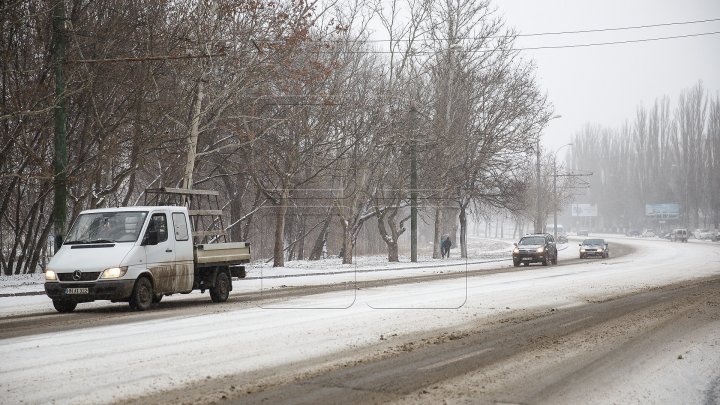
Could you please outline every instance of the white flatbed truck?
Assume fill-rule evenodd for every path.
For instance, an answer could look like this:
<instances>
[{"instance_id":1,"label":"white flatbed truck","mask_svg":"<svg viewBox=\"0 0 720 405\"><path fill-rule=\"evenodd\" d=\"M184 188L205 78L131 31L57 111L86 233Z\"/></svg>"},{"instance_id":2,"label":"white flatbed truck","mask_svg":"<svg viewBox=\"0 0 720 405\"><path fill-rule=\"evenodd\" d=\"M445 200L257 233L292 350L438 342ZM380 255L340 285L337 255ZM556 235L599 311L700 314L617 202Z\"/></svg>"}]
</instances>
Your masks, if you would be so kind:
<instances>
[{"instance_id":1,"label":"white flatbed truck","mask_svg":"<svg viewBox=\"0 0 720 405\"><path fill-rule=\"evenodd\" d=\"M128 302L131 308L143 311L161 300L163 296L178 293L189 293L193 290L208 291L213 302L225 302L232 288L232 277L245 277L245 264L250 261L250 242L194 243L193 236L204 235L207 231L193 231L192 213L185 206L142 206L83 210L74 222L61 247L52 258L45 271L45 291L58 312L72 312L79 303L108 299L113 302Z\"/></svg>"}]
</instances>

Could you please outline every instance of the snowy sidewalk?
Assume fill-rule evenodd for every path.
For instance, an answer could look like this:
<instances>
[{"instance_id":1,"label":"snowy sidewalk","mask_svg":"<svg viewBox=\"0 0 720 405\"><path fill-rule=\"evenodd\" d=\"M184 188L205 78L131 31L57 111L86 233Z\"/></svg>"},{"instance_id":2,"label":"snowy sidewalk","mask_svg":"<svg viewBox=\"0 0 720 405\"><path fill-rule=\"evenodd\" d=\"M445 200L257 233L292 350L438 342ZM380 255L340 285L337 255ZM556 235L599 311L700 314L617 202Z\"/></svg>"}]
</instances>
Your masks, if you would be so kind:
<instances>
[{"instance_id":1,"label":"snowy sidewalk","mask_svg":"<svg viewBox=\"0 0 720 405\"><path fill-rule=\"evenodd\" d=\"M286 262L286 267L272 267L272 262L260 261L253 262L247 268L247 276L244 280L255 280L287 278L310 278L300 284L317 284L311 280L315 276L373 273L400 270L408 270L387 277L394 277L426 274L429 269L435 272L464 271L467 265L475 265L490 264L497 266L501 266L503 262L510 263L513 240L471 238L468 249L470 257L466 260L459 258L459 249L455 249L451 252L455 258L447 259L433 259L428 256L420 256L417 263L411 263L409 257L401 256L399 262L389 263L386 256L359 256L354 258L354 264L342 265L342 259L335 257L315 261L301 260ZM0 275L0 298L6 297L44 294L44 275L40 273L8 276ZM241 282L242 280L235 280L233 284Z\"/></svg>"}]
</instances>

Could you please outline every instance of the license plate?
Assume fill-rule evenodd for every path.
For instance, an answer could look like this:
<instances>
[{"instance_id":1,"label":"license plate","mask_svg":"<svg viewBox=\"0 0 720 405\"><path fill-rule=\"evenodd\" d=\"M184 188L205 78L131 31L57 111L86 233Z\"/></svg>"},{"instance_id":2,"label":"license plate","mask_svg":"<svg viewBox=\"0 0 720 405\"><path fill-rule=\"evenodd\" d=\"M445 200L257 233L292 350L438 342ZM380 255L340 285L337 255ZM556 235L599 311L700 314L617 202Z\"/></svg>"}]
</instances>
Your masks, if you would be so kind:
<instances>
[{"instance_id":1,"label":"license plate","mask_svg":"<svg viewBox=\"0 0 720 405\"><path fill-rule=\"evenodd\" d=\"M88 294L88 288L66 288L65 291L66 294Z\"/></svg>"},{"instance_id":2,"label":"license plate","mask_svg":"<svg viewBox=\"0 0 720 405\"><path fill-rule=\"evenodd\" d=\"M529 257L528 257L524 258L521 259L524 261L529 261L533 259Z\"/></svg>"}]
</instances>

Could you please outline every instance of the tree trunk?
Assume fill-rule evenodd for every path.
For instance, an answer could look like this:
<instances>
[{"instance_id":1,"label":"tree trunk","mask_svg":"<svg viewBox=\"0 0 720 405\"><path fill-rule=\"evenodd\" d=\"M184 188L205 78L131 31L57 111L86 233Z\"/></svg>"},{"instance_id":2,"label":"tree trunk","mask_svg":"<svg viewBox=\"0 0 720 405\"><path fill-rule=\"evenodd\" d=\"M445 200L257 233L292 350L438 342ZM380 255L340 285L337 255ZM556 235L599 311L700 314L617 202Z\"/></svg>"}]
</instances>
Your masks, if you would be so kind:
<instances>
[{"instance_id":1,"label":"tree trunk","mask_svg":"<svg viewBox=\"0 0 720 405\"><path fill-rule=\"evenodd\" d=\"M388 248L388 262L399 262L398 244L397 241L387 242Z\"/></svg>"},{"instance_id":2,"label":"tree trunk","mask_svg":"<svg viewBox=\"0 0 720 405\"><path fill-rule=\"evenodd\" d=\"M442 228L442 209L438 207L435 210L434 233L433 240L433 251L432 258L436 259L440 258L440 243Z\"/></svg>"},{"instance_id":3,"label":"tree trunk","mask_svg":"<svg viewBox=\"0 0 720 405\"><path fill-rule=\"evenodd\" d=\"M342 252L343 264L352 264L353 260L353 251L354 247L353 238L353 234L352 229L347 222L348 221L343 220L343 243Z\"/></svg>"},{"instance_id":4,"label":"tree trunk","mask_svg":"<svg viewBox=\"0 0 720 405\"><path fill-rule=\"evenodd\" d=\"M281 196L278 200L278 204L276 208L276 225L274 245L273 263L273 267L283 267L285 263L284 254L284 236L286 215L288 207L289 193L287 187L283 186L281 192Z\"/></svg>"},{"instance_id":5,"label":"tree trunk","mask_svg":"<svg viewBox=\"0 0 720 405\"><path fill-rule=\"evenodd\" d=\"M193 175L199 131L200 119L202 103L204 96L204 84L202 79L198 81L198 82L196 95L192 109L192 118L190 131L187 144L188 149L186 162L183 181L183 187L188 189L192 188L193 182Z\"/></svg>"},{"instance_id":6,"label":"tree trunk","mask_svg":"<svg viewBox=\"0 0 720 405\"><path fill-rule=\"evenodd\" d=\"M328 210L327 214L322 227L316 239L312 249L309 255L309 260L313 261L318 260L322 257L323 248L327 243L328 229L331 221L332 215L332 210Z\"/></svg>"},{"instance_id":7,"label":"tree trunk","mask_svg":"<svg viewBox=\"0 0 720 405\"><path fill-rule=\"evenodd\" d=\"M466 210L466 206L461 206L460 211L459 219L460 223L460 238L461 258L468 258L467 251L467 225Z\"/></svg>"}]
</instances>

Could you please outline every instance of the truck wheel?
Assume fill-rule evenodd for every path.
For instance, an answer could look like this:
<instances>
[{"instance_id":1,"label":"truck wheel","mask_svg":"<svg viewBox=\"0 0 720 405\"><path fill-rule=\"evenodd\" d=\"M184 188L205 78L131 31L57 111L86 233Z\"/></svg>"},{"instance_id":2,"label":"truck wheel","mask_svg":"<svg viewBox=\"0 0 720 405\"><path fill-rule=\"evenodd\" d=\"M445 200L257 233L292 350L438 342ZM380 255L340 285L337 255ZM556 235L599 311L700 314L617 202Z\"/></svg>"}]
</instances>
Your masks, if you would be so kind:
<instances>
[{"instance_id":1,"label":"truck wheel","mask_svg":"<svg viewBox=\"0 0 720 405\"><path fill-rule=\"evenodd\" d=\"M230 282L226 272L221 272L217 274L215 282L215 286L209 289L212 301L218 303L227 301L229 294L229 284Z\"/></svg>"},{"instance_id":2,"label":"truck wheel","mask_svg":"<svg viewBox=\"0 0 720 405\"><path fill-rule=\"evenodd\" d=\"M513 263L514 267L519 267L520 263L519 261L515 261L514 259Z\"/></svg>"},{"instance_id":3,"label":"truck wheel","mask_svg":"<svg viewBox=\"0 0 720 405\"><path fill-rule=\"evenodd\" d=\"M136 281L135 286L131 295L129 303L130 307L135 310L142 311L147 310L151 305L154 297L152 284L149 279L145 277L141 277Z\"/></svg>"},{"instance_id":4,"label":"truck wheel","mask_svg":"<svg viewBox=\"0 0 720 405\"><path fill-rule=\"evenodd\" d=\"M53 305L56 310L61 313L67 313L71 312L76 308L77 304L76 302L66 300L62 300L56 299L57 300L53 300Z\"/></svg>"}]
</instances>

